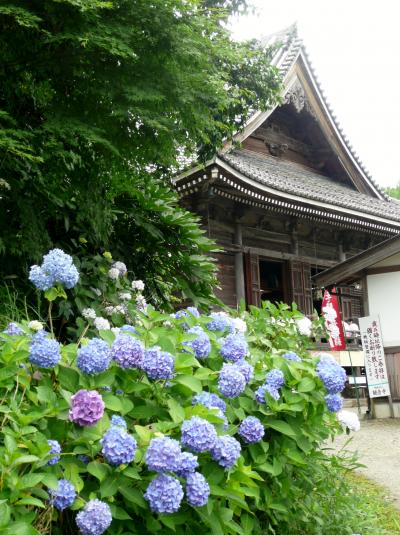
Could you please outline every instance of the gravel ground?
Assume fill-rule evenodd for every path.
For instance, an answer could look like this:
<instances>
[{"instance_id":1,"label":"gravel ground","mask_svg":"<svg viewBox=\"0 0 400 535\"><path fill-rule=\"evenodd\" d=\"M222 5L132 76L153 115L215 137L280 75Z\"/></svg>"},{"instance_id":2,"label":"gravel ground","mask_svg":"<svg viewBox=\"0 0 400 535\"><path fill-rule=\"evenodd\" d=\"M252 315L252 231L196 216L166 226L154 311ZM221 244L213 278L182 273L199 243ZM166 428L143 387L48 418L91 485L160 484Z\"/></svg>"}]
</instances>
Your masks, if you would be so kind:
<instances>
[{"instance_id":1,"label":"gravel ground","mask_svg":"<svg viewBox=\"0 0 400 535\"><path fill-rule=\"evenodd\" d=\"M366 466L358 470L365 475L365 476L388 489L390 497L394 500L394 505L400 510L400 419L392 419L370 420L361 419L361 428L359 432L351 433L352 439L347 446L346 449L350 451L357 451L359 455L359 461ZM349 438L347 435L341 435L335 439L334 446L337 450L341 449Z\"/></svg>"}]
</instances>

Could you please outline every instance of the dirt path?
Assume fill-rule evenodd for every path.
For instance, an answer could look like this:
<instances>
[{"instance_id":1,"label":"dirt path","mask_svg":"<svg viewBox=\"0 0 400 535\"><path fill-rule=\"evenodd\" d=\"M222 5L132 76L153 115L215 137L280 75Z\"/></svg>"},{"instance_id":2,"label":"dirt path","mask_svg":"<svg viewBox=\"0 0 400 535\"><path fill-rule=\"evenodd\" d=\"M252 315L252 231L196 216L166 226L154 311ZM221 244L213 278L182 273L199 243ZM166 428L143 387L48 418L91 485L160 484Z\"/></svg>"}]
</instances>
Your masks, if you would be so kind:
<instances>
[{"instance_id":1,"label":"dirt path","mask_svg":"<svg viewBox=\"0 0 400 535\"><path fill-rule=\"evenodd\" d=\"M367 467L358 470L369 478L387 488L391 496L394 500L394 505L400 510L400 419L387 419L385 420L361 420L361 428L359 432L355 433L351 433L352 439L345 449L352 451L358 451L359 457L359 461ZM339 450L349 438L346 434L335 438L334 447Z\"/></svg>"}]
</instances>

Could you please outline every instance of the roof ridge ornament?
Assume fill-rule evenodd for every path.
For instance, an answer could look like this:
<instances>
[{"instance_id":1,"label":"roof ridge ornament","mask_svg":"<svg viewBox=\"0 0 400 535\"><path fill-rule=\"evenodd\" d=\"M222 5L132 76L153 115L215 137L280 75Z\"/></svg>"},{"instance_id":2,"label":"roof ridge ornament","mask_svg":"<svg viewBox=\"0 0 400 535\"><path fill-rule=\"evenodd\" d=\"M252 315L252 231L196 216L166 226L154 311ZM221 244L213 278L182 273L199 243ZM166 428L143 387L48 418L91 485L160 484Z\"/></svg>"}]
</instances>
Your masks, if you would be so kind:
<instances>
[{"instance_id":1,"label":"roof ridge ornament","mask_svg":"<svg viewBox=\"0 0 400 535\"><path fill-rule=\"evenodd\" d=\"M316 120L316 115L306 95L303 87L298 78L296 78L294 82L289 89L285 95L284 100L286 104L291 104L295 109L297 113L299 113L304 110L309 114Z\"/></svg>"}]
</instances>

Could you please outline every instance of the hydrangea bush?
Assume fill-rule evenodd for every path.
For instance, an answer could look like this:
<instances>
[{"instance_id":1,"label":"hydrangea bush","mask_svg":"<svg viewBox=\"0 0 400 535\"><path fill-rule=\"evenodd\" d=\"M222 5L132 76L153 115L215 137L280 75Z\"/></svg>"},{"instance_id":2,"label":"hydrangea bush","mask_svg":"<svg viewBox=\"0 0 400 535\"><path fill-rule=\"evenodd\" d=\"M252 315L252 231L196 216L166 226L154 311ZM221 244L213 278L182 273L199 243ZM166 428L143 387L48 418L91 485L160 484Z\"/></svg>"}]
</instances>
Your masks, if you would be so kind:
<instances>
[{"instance_id":1,"label":"hydrangea bush","mask_svg":"<svg viewBox=\"0 0 400 535\"><path fill-rule=\"evenodd\" d=\"M169 315L137 300L129 304L125 316L114 312L103 318L104 307L113 306L145 288L141 281L130 282L123 262L113 262L105 275L111 288L100 289L106 300L84 308L75 326L71 317L71 331L77 337L67 344L56 340L52 321L40 328L30 322L5 327L0 336L1 371L0 375L2 431L0 442L1 485L0 490L0 530L6 535L116 534L173 533L251 534L322 533L315 507L319 500L310 501L314 482L310 474L310 465L328 461L320 449L321 444L352 420L341 413L340 423L334 411L341 410L340 392L344 385L342 369L328 356L318 359L307 353L307 337L299 332L296 322L302 316L295 310L265 306L233 318L224 313L203 314L193 307ZM72 283L84 284L71 259L50 252L30 278L50 300L67 297ZM99 316L105 320L99 327L95 321ZM57 286L48 288L48 279Z\"/></svg>"}]
</instances>

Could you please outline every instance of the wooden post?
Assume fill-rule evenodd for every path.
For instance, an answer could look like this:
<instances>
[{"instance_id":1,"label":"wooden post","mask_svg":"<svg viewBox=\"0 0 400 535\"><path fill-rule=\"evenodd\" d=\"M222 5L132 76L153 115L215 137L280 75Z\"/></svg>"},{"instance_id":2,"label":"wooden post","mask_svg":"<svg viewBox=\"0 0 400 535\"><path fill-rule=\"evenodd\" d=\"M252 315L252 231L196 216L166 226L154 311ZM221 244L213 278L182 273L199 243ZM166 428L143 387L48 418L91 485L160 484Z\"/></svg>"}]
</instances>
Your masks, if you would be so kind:
<instances>
[{"instance_id":1,"label":"wooden post","mask_svg":"<svg viewBox=\"0 0 400 535\"><path fill-rule=\"evenodd\" d=\"M245 282L244 278L243 255L243 251L235 252L235 278L236 300L237 307L239 307L241 300L245 300ZM242 246L242 228L240 222L235 222L234 237L235 245Z\"/></svg>"}]
</instances>

